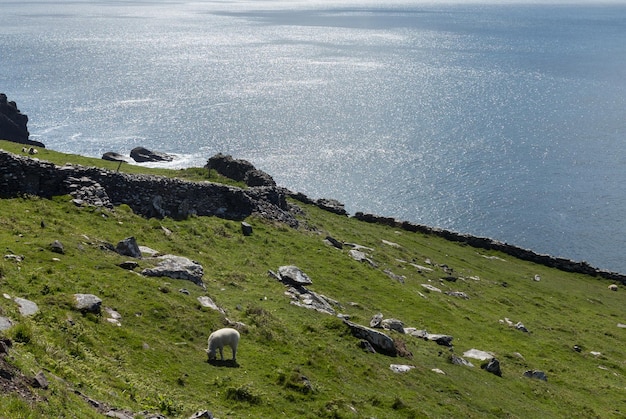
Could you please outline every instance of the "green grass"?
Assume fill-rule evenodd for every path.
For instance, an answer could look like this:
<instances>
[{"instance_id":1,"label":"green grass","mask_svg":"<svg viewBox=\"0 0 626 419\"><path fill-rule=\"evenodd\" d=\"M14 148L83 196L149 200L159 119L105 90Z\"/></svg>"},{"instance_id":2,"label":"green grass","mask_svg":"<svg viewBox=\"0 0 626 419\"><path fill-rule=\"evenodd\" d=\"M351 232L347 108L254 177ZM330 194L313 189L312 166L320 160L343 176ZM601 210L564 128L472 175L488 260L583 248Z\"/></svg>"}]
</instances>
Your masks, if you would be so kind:
<instances>
[{"instance_id":1,"label":"green grass","mask_svg":"<svg viewBox=\"0 0 626 419\"><path fill-rule=\"evenodd\" d=\"M303 205L302 229L296 230L255 217L246 220L255 228L252 236L243 237L238 222L211 217L193 217L184 221L144 219L123 206L112 212L74 206L67 195L50 200L28 197L0 200L0 240L3 254L24 255L24 262L0 259L0 292L36 301L41 310L37 315L23 319L11 301L0 298L0 313L18 322L4 334L15 342L7 360L30 376L42 369L50 380L49 390L32 390L47 401L30 403L10 393L0 395L0 417L101 417L75 390L110 407L161 412L170 417L187 417L197 410L210 409L217 418L363 418L534 417L626 417L626 330L616 326L626 322L623 288L611 293L607 281L553 269L426 235L361 222ZM484 372L476 360L474 369L450 364L450 349L393 331L390 335L405 342L413 359L364 353L340 319L291 305L283 285L268 276L267 272L294 263L313 279L312 290L339 301L353 321L365 325L378 312L422 330L453 335L455 355L472 348L494 352L501 363L503 378ZM104 243L115 243L131 235L142 245L193 259L204 265L206 291L188 281L144 277L116 266L129 258L105 250ZM238 353L239 368L219 367L206 363L206 341L211 331L224 326L224 315L200 306L196 297L207 294L226 311L226 318L246 323ZM101 316L81 315L70 307L73 293L94 293L123 316L121 328L110 324ZM327 233L340 241L357 243L374 249L369 255L380 267L374 268L350 259L347 247L340 251L322 242ZM63 160L106 167L107 162L40 150L39 158ZM423 283L468 294L469 301L423 289ZM523 323L532 333L522 333L498 322L506 317ZM388 368L391 363L413 364L416 368L405 374L395 374ZM522 377L529 368L546 372L547 383ZM434 272L420 273L409 262L425 265L426 258L432 260ZM53 254L47 247L54 240L64 243L65 255ZM444 264L453 269L456 283L442 281ZM404 285L386 276L383 268L405 276ZM141 268L151 265L149 260L139 260ZM579 354L572 349L574 344L584 348ZM397 243L400 247L385 245L382 240ZM434 367L445 371L445 376L432 371ZM154 173L138 166L131 170ZM535 274L541 275L541 282L532 281ZM177 292L185 287L191 295Z\"/></svg>"}]
</instances>

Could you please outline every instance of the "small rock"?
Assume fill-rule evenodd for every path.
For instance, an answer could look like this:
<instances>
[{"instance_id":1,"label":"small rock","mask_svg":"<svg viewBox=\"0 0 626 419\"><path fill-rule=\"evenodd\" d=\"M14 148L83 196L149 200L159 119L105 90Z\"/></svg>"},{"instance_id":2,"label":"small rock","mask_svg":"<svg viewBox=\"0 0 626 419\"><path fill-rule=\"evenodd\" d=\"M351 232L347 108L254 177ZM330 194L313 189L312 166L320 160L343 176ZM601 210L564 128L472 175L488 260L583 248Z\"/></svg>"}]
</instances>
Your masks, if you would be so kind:
<instances>
[{"instance_id":1,"label":"small rock","mask_svg":"<svg viewBox=\"0 0 626 419\"><path fill-rule=\"evenodd\" d=\"M449 335L435 334L428 334L427 339L431 341L435 341L438 345L449 347L453 347L452 343L453 337Z\"/></svg>"},{"instance_id":2,"label":"small rock","mask_svg":"<svg viewBox=\"0 0 626 419\"><path fill-rule=\"evenodd\" d=\"M463 353L464 358L465 357L475 359L482 361L487 360L494 358L494 355L488 352L480 350L475 349L471 349Z\"/></svg>"},{"instance_id":3,"label":"small rock","mask_svg":"<svg viewBox=\"0 0 626 419\"><path fill-rule=\"evenodd\" d=\"M179 292L186 295L190 295L190 293L187 289L183 288L179 289Z\"/></svg>"},{"instance_id":4,"label":"small rock","mask_svg":"<svg viewBox=\"0 0 626 419\"><path fill-rule=\"evenodd\" d=\"M608 286L608 289L612 291L618 291L618 286L616 284L612 284Z\"/></svg>"},{"instance_id":5,"label":"small rock","mask_svg":"<svg viewBox=\"0 0 626 419\"><path fill-rule=\"evenodd\" d=\"M126 270L131 270L131 271L139 267L139 264L135 261L126 261L119 264L117 265L120 267Z\"/></svg>"},{"instance_id":6,"label":"small rock","mask_svg":"<svg viewBox=\"0 0 626 419\"><path fill-rule=\"evenodd\" d=\"M141 252L135 238L131 236L120 241L117 245L115 250L119 254L125 256L129 256L135 258L142 258Z\"/></svg>"},{"instance_id":7,"label":"small rock","mask_svg":"<svg viewBox=\"0 0 626 419\"><path fill-rule=\"evenodd\" d=\"M452 354L449 359L451 363L455 365L459 365L471 367L475 366L470 362L461 357Z\"/></svg>"},{"instance_id":8,"label":"small rock","mask_svg":"<svg viewBox=\"0 0 626 419\"><path fill-rule=\"evenodd\" d=\"M213 419L213 413L207 410L203 410L195 413L191 416L190 415L189 419Z\"/></svg>"},{"instance_id":9,"label":"small rock","mask_svg":"<svg viewBox=\"0 0 626 419\"><path fill-rule=\"evenodd\" d=\"M421 284L421 286L428 290L433 292L437 292L441 293L442 292L441 289L435 287L429 284Z\"/></svg>"},{"instance_id":10,"label":"small rock","mask_svg":"<svg viewBox=\"0 0 626 419\"><path fill-rule=\"evenodd\" d=\"M206 296L201 296L197 298L201 306L204 307L210 308L219 312L223 314L225 313L223 309L217 306L210 297Z\"/></svg>"},{"instance_id":11,"label":"small rock","mask_svg":"<svg viewBox=\"0 0 626 419\"><path fill-rule=\"evenodd\" d=\"M541 371L533 370L529 370L525 372L524 372L523 376L529 378L539 379L540 380L547 381L547 377L545 373Z\"/></svg>"},{"instance_id":12,"label":"small rock","mask_svg":"<svg viewBox=\"0 0 626 419\"><path fill-rule=\"evenodd\" d=\"M55 253L64 254L64 247L62 243L60 241L56 240L50 244L50 250Z\"/></svg>"},{"instance_id":13,"label":"small rock","mask_svg":"<svg viewBox=\"0 0 626 419\"><path fill-rule=\"evenodd\" d=\"M491 373L500 377L502 376L502 374L499 361L495 358L492 358L487 362L481 365L481 368Z\"/></svg>"},{"instance_id":14,"label":"small rock","mask_svg":"<svg viewBox=\"0 0 626 419\"><path fill-rule=\"evenodd\" d=\"M389 330L393 330L398 332L404 334L404 326L403 322L397 319L385 319L380 322L380 326L384 329Z\"/></svg>"},{"instance_id":15,"label":"small rock","mask_svg":"<svg viewBox=\"0 0 626 419\"><path fill-rule=\"evenodd\" d=\"M390 370L396 373L405 373L415 368L415 366L410 365L394 364L390 364Z\"/></svg>"},{"instance_id":16,"label":"small rock","mask_svg":"<svg viewBox=\"0 0 626 419\"><path fill-rule=\"evenodd\" d=\"M90 313L99 314L101 310L101 306L102 300L98 297L92 294L74 294L74 305L75 309L84 313Z\"/></svg>"},{"instance_id":17,"label":"small rock","mask_svg":"<svg viewBox=\"0 0 626 419\"><path fill-rule=\"evenodd\" d=\"M377 313L371 318L370 323L370 327L375 328L380 328L381 326L381 322L383 319L383 314L381 313Z\"/></svg>"},{"instance_id":18,"label":"small rock","mask_svg":"<svg viewBox=\"0 0 626 419\"><path fill-rule=\"evenodd\" d=\"M534 274L534 281L539 282L541 279L540 275L536 274L535 276Z\"/></svg>"},{"instance_id":19,"label":"small rock","mask_svg":"<svg viewBox=\"0 0 626 419\"><path fill-rule=\"evenodd\" d=\"M242 234L245 236L250 236L253 234L253 230L252 226L249 223L243 222L242 221L241 226Z\"/></svg>"},{"instance_id":20,"label":"small rock","mask_svg":"<svg viewBox=\"0 0 626 419\"><path fill-rule=\"evenodd\" d=\"M16 297L12 299L18 304L19 313L23 316L30 316L36 314L39 310L37 304L24 298Z\"/></svg>"},{"instance_id":21,"label":"small rock","mask_svg":"<svg viewBox=\"0 0 626 419\"><path fill-rule=\"evenodd\" d=\"M35 376L32 383L33 387L38 388L47 389L49 385L48 381L43 372L39 371Z\"/></svg>"},{"instance_id":22,"label":"small rock","mask_svg":"<svg viewBox=\"0 0 626 419\"><path fill-rule=\"evenodd\" d=\"M351 249L348 254L355 260L359 262L366 262L371 266L375 268L378 266L375 262L366 256L365 253L355 249Z\"/></svg>"},{"instance_id":23,"label":"small rock","mask_svg":"<svg viewBox=\"0 0 626 419\"><path fill-rule=\"evenodd\" d=\"M464 299L469 299L469 297L466 293L458 291L448 291L444 293L447 295L448 295Z\"/></svg>"},{"instance_id":24,"label":"small rock","mask_svg":"<svg viewBox=\"0 0 626 419\"><path fill-rule=\"evenodd\" d=\"M342 243L339 241L330 236L326 236L325 240L330 244L338 249L343 249L343 243Z\"/></svg>"},{"instance_id":25,"label":"small rock","mask_svg":"<svg viewBox=\"0 0 626 419\"><path fill-rule=\"evenodd\" d=\"M439 374L444 375L446 375L446 373L442 370L438 368L434 368L430 370L432 371Z\"/></svg>"},{"instance_id":26,"label":"small rock","mask_svg":"<svg viewBox=\"0 0 626 419\"><path fill-rule=\"evenodd\" d=\"M0 331L7 330L13 326L13 325L12 321L8 318L6 317L0 316Z\"/></svg>"}]
</instances>

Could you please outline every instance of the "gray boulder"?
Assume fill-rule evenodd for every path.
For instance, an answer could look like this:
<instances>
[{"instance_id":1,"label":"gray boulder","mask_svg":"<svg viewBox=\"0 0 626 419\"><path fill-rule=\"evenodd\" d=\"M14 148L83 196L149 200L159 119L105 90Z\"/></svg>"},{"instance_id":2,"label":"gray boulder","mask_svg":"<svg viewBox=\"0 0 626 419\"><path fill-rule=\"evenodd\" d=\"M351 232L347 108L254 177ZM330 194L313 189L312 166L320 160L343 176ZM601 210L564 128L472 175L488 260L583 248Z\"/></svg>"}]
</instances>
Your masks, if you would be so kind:
<instances>
[{"instance_id":1,"label":"gray boulder","mask_svg":"<svg viewBox=\"0 0 626 419\"><path fill-rule=\"evenodd\" d=\"M136 258L141 258L142 256L141 252L135 238L131 236L122 240L117 244L116 248L116 252L121 255Z\"/></svg>"},{"instance_id":2,"label":"gray boulder","mask_svg":"<svg viewBox=\"0 0 626 419\"><path fill-rule=\"evenodd\" d=\"M18 305L18 310L22 316L30 316L36 314L39 310L37 304L29 300L23 298L17 297L12 298Z\"/></svg>"},{"instance_id":3,"label":"gray boulder","mask_svg":"<svg viewBox=\"0 0 626 419\"><path fill-rule=\"evenodd\" d=\"M301 270L297 266L291 265L278 267L278 274L282 282L284 283L298 286L299 285L308 285L312 284L312 280Z\"/></svg>"},{"instance_id":4,"label":"gray boulder","mask_svg":"<svg viewBox=\"0 0 626 419\"><path fill-rule=\"evenodd\" d=\"M101 312L101 308L102 300L98 297L92 294L85 294L79 293L74 295L74 307L75 309L84 313L91 313L98 314Z\"/></svg>"},{"instance_id":5,"label":"gray boulder","mask_svg":"<svg viewBox=\"0 0 626 419\"><path fill-rule=\"evenodd\" d=\"M0 316L0 331L2 331L7 330L13 326L13 322L8 318L6 317Z\"/></svg>"},{"instance_id":6,"label":"gray boulder","mask_svg":"<svg viewBox=\"0 0 626 419\"><path fill-rule=\"evenodd\" d=\"M100 157L104 160L116 162L129 162L129 158L125 156L115 152L106 152Z\"/></svg>"},{"instance_id":7,"label":"gray boulder","mask_svg":"<svg viewBox=\"0 0 626 419\"><path fill-rule=\"evenodd\" d=\"M210 170L215 170L220 174L231 179L244 182L249 186L276 186L275 182L269 174L257 169L249 161L238 159L234 159L232 156L219 153L209 158L205 167Z\"/></svg>"},{"instance_id":8,"label":"gray boulder","mask_svg":"<svg viewBox=\"0 0 626 419\"><path fill-rule=\"evenodd\" d=\"M197 298L197 299L202 307L206 307L214 310L219 312L225 315L225 311L216 304L210 297L206 296L201 296Z\"/></svg>"},{"instance_id":9,"label":"gray boulder","mask_svg":"<svg viewBox=\"0 0 626 419\"><path fill-rule=\"evenodd\" d=\"M156 277L166 277L176 279L188 280L203 288L205 288L202 278L204 273L203 268L200 264L185 257L172 255L164 255L157 258L156 259L162 260L153 268L144 269L141 273L145 276Z\"/></svg>"},{"instance_id":10,"label":"gray boulder","mask_svg":"<svg viewBox=\"0 0 626 419\"><path fill-rule=\"evenodd\" d=\"M358 338L368 341L376 351L391 356L397 356L397 351L394 340L386 334L374 329L367 327L345 320L343 321L348 327L353 335Z\"/></svg>"},{"instance_id":11,"label":"gray boulder","mask_svg":"<svg viewBox=\"0 0 626 419\"><path fill-rule=\"evenodd\" d=\"M214 418L212 412L211 412L207 410L204 410L196 412L191 416L190 415L189 419L212 419Z\"/></svg>"}]
</instances>

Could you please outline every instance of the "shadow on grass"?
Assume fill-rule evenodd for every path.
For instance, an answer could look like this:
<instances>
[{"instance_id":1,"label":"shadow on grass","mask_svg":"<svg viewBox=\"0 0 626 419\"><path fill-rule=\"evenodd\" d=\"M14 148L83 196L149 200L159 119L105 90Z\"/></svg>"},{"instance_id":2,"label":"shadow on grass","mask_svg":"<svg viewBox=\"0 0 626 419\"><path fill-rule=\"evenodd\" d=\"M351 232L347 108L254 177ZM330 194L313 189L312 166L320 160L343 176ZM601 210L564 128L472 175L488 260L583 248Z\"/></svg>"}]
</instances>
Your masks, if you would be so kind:
<instances>
[{"instance_id":1,"label":"shadow on grass","mask_svg":"<svg viewBox=\"0 0 626 419\"><path fill-rule=\"evenodd\" d=\"M219 360L216 359L212 360L207 360L207 363L211 365L219 367L234 368L238 368L240 367L238 363L236 361L232 360Z\"/></svg>"}]
</instances>

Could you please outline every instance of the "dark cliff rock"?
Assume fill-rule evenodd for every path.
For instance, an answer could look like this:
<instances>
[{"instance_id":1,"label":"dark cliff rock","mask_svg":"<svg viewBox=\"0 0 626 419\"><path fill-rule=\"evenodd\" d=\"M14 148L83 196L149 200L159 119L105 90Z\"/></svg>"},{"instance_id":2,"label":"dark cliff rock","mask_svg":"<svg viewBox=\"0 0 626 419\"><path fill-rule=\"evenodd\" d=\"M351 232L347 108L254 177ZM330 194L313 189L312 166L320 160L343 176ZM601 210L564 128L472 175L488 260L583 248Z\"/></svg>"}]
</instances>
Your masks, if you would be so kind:
<instances>
[{"instance_id":1,"label":"dark cliff rock","mask_svg":"<svg viewBox=\"0 0 626 419\"><path fill-rule=\"evenodd\" d=\"M0 93L0 139L8 140L8 141L45 148L45 145L41 142L29 140L29 133L27 127L28 118L27 115L21 113L14 101L8 101L7 97L4 93Z\"/></svg>"},{"instance_id":2,"label":"dark cliff rock","mask_svg":"<svg viewBox=\"0 0 626 419\"><path fill-rule=\"evenodd\" d=\"M171 161L175 158L168 154L149 150L143 147L136 147L131 150L130 155L131 158L140 163L145 162L167 162Z\"/></svg>"},{"instance_id":3,"label":"dark cliff rock","mask_svg":"<svg viewBox=\"0 0 626 419\"><path fill-rule=\"evenodd\" d=\"M243 182L249 186L264 186L275 187L276 183L270 175L262 171L257 169L249 161L238 159L233 159L232 156L219 153L208 159L205 167L211 170L215 170L221 175L234 180Z\"/></svg>"},{"instance_id":4,"label":"dark cliff rock","mask_svg":"<svg viewBox=\"0 0 626 419\"><path fill-rule=\"evenodd\" d=\"M213 216L240 221L254 213L266 218L283 222L293 227L298 227L298 222L290 212L291 208L285 198L285 192L279 188L264 187L244 189L207 182L192 182L158 176L140 175L133 175L96 168L73 165L57 166L51 163L0 151L0 197L11 197L28 194L49 198L55 196L75 193L76 179L89 179L92 183L97 184L99 193L114 205L127 204L138 214L148 217L182 219L192 215Z\"/></svg>"}]
</instances>

